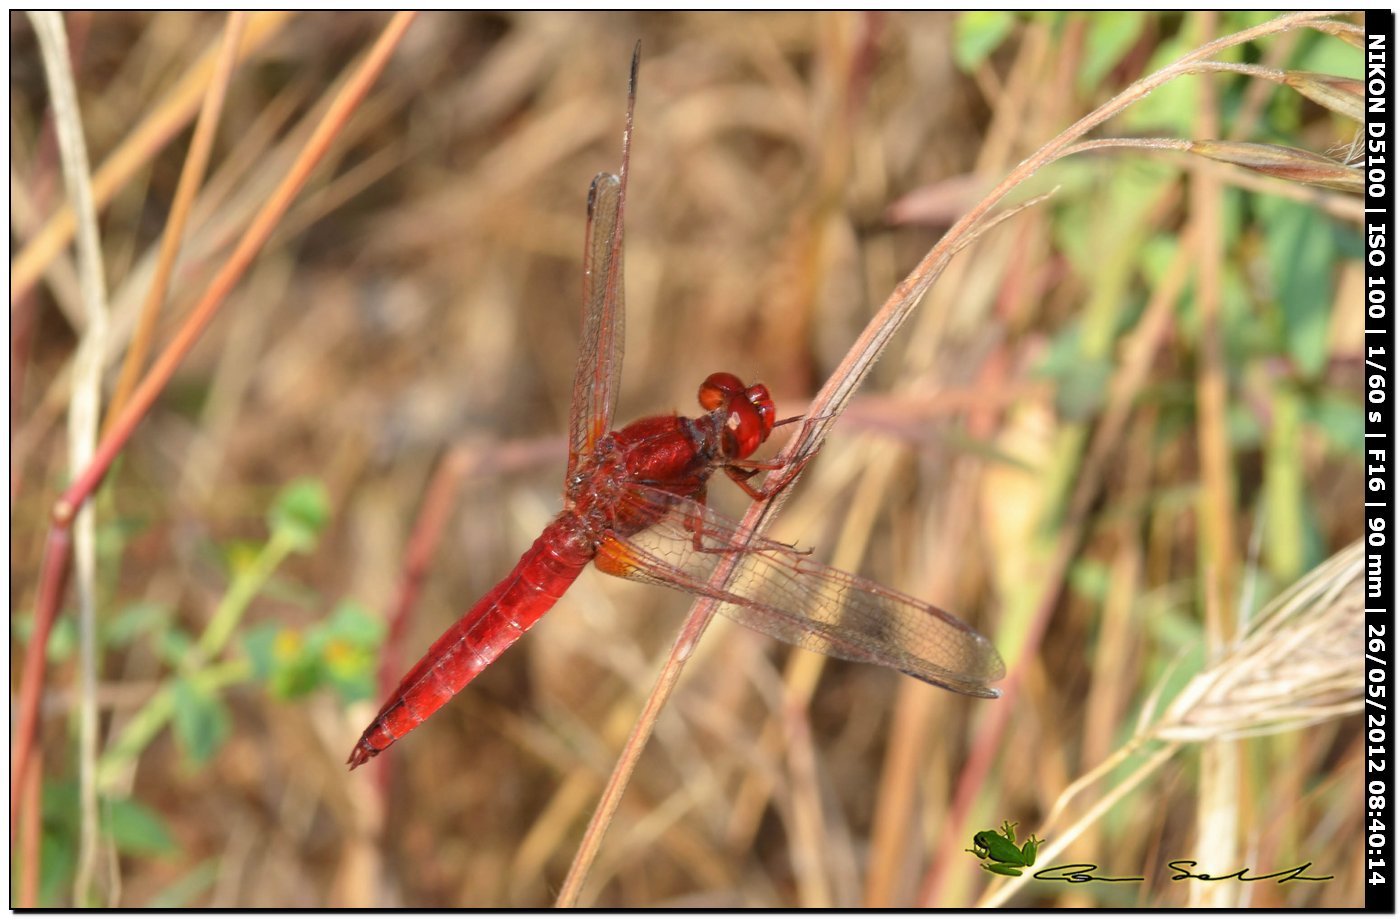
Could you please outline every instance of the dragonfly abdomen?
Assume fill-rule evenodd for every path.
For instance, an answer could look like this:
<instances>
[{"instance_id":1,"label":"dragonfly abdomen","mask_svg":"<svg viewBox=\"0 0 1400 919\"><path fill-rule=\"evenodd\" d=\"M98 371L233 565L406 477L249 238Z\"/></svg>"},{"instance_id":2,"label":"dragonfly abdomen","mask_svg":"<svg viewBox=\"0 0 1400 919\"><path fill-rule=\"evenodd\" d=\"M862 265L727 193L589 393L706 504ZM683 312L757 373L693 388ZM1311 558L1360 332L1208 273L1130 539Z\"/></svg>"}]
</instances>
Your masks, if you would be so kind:
<instances>
[{"instance_id":1,"label":"dragonfly abdomen","mask_svg":"<svg viewBox=\"0 0 1400 919\"><path fill-rule=\"evenodd\" d=\"M584 547L579 519L570 515L560 515L524 553L512 571L438 639L401 682L379 714L362 735L348 761L353 770L417 727L495 660L551 609L592 558L592 551Z\"/></svg>"}]
</instances>

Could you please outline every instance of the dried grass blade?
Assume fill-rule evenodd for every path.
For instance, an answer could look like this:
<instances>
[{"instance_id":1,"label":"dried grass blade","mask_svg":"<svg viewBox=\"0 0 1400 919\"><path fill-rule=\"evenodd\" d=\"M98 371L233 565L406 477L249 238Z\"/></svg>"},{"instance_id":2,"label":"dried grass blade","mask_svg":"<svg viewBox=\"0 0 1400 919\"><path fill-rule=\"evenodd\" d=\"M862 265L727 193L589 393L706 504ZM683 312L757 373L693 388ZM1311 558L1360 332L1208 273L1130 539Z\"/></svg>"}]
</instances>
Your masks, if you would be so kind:
<instances>
[{"instance_id":1,"label":"dried grass blade","mask_svg":"<svg viewBox=\"0 0 1400 919\"><path fill-rule=\"evenodd\" d=\"M1278 178L1361 195L1364 181L1360 172L1337 161L1305 150L1277 145L1223 141L1191 141L1187 147L1188 151L1215 160L1228 163Z\"/></svg>"},{"instance_id":2,"label":"dried grass blade","mask_svg":"<svg viewBox=\"0 0 1400 919\"><path fill-rule=\"evenodd\" d=\"M1284 76L1284 83L1309 99L1360 124L1364 119L1363 105L1364 87L1362 81L1350 78L1302 71L1288 71Z\"/></svg>"}]
</instances>

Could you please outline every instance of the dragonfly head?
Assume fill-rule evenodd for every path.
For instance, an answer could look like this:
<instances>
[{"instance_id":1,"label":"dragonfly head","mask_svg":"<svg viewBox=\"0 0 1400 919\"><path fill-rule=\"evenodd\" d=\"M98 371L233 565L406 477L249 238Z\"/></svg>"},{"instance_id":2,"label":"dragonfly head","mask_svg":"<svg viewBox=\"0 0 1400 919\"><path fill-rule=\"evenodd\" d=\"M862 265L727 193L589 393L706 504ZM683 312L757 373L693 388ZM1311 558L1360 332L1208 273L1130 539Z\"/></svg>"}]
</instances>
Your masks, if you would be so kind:
<instances>
[{"instance_id":1,"label":"dragonfly head","mask_svg":"<svg viewBox=\"0 0 1400 919\"><path fill-rule=\"evenodd\" d=\"M722 427L723 451L729 459L743 459L752 454L771 435L776 416L776 409L768 389L762 384L747 386L735 375L725 372L712 373L701 385L698 394L700 405L709 412L723 411Z\"/></svg>"}]
</instances>

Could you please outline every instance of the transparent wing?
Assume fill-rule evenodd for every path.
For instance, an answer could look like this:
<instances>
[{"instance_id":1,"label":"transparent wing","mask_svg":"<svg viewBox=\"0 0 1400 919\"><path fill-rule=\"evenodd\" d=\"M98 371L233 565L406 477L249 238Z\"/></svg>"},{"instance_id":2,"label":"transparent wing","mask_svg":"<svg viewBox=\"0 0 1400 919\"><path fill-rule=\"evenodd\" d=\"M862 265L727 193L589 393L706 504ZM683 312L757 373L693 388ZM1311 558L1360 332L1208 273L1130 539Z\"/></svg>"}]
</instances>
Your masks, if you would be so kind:
<instances>
[{"instance_id":1,"label":"transparent wing","mask_svg":"<svg viewBox=\"0 0 1400 919\"><path fill-rule=\"evenodd\" d=\"M644 486L629 486L624 499L638 515L635 519L659 519L656 524L632 536L609 533L595 560L600 568L618 576L693 592L720 600L719 612L742 625L800 647L839 658L885 666L933 684L968 695L994 698L1000 693L987 685L1004 677L1005 668L993 644L969 626L943 610L863 578L822 565L783 543L759 539L737 552L737 569L724 590L706 584L722 560L736 555L729 547L738 526L697 502Z\"/></svg>"},{"instance_id":2,"label":"transparent wing","mask_svg":"<svg viewBox=\"0 0 1400 919\"><path fill-rule=\"evenodd\" d=\"M565 483L571 482L577 464L611 428L621 374L625 327L623 268L623 220L635 100L639 45L632 62L620 174L601 173L594 178L589 194L584 259L582 336L574 380L570 417L570 445Z\"/></svg>"},{"instance_id":3,"label":"transparent wing","mask_svg":"<svg viewBox=\"0 0 1400 919\"><path fill-rule=\"evenodd\" d=\"M611 427L621 370L624 335L624 309L622 285L622 227L621 223L622 185L618 176L603 172L595 178L589 192L589 214L585 240L585 261L583 304L583 331L574 381L570 420L570 449L565 482L572 477L576 464Z\"/></svg>"}]
</instances>

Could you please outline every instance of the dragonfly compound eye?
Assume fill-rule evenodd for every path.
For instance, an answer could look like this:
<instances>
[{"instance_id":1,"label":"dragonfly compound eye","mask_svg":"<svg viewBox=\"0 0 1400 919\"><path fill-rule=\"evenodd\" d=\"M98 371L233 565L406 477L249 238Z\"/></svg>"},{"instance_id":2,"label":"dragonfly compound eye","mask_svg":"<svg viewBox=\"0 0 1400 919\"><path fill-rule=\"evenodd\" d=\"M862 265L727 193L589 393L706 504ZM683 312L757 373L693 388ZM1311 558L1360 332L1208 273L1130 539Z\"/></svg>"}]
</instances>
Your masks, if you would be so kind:
<instances>
[{"instance_id":1,"label":"dragonfly compound eye","mask_svg":"<svg viewBox=\"0 0 1400 919\"><path fill-rule=\"evenodd\" d=\"M763 443L772 427L771 411L766 419L758 406L744 398L731 399L725 425L723 445L726 452L731 458L740 459L748 457Z\"/></svg>"},{"instance_id":2,"label":"dragonfly compound eye","mask_svg":"<svg viewBox=\"0 0 1400 919\"><path fill-rule=\"evenodd\" d=\"M725 372L717 372L709 375L701 385L698 394L699 404L709 412L726 405L732 397L744 393L745 389L741 380L733 374Z\"/></svg>"},{"instance_id":3,"label":"dragonfly compound eye","mask_svg":"<svg viewBox=\"0 0 1400 919\"><path fill-rule=\"evenodd\" d=\"M762 431L761 440L766 440L775 425L776 409L770 393L766 386L762 384L755 384L745 389L745 398L756 408L761 426Z\"/></svg>"}]
</instances>

